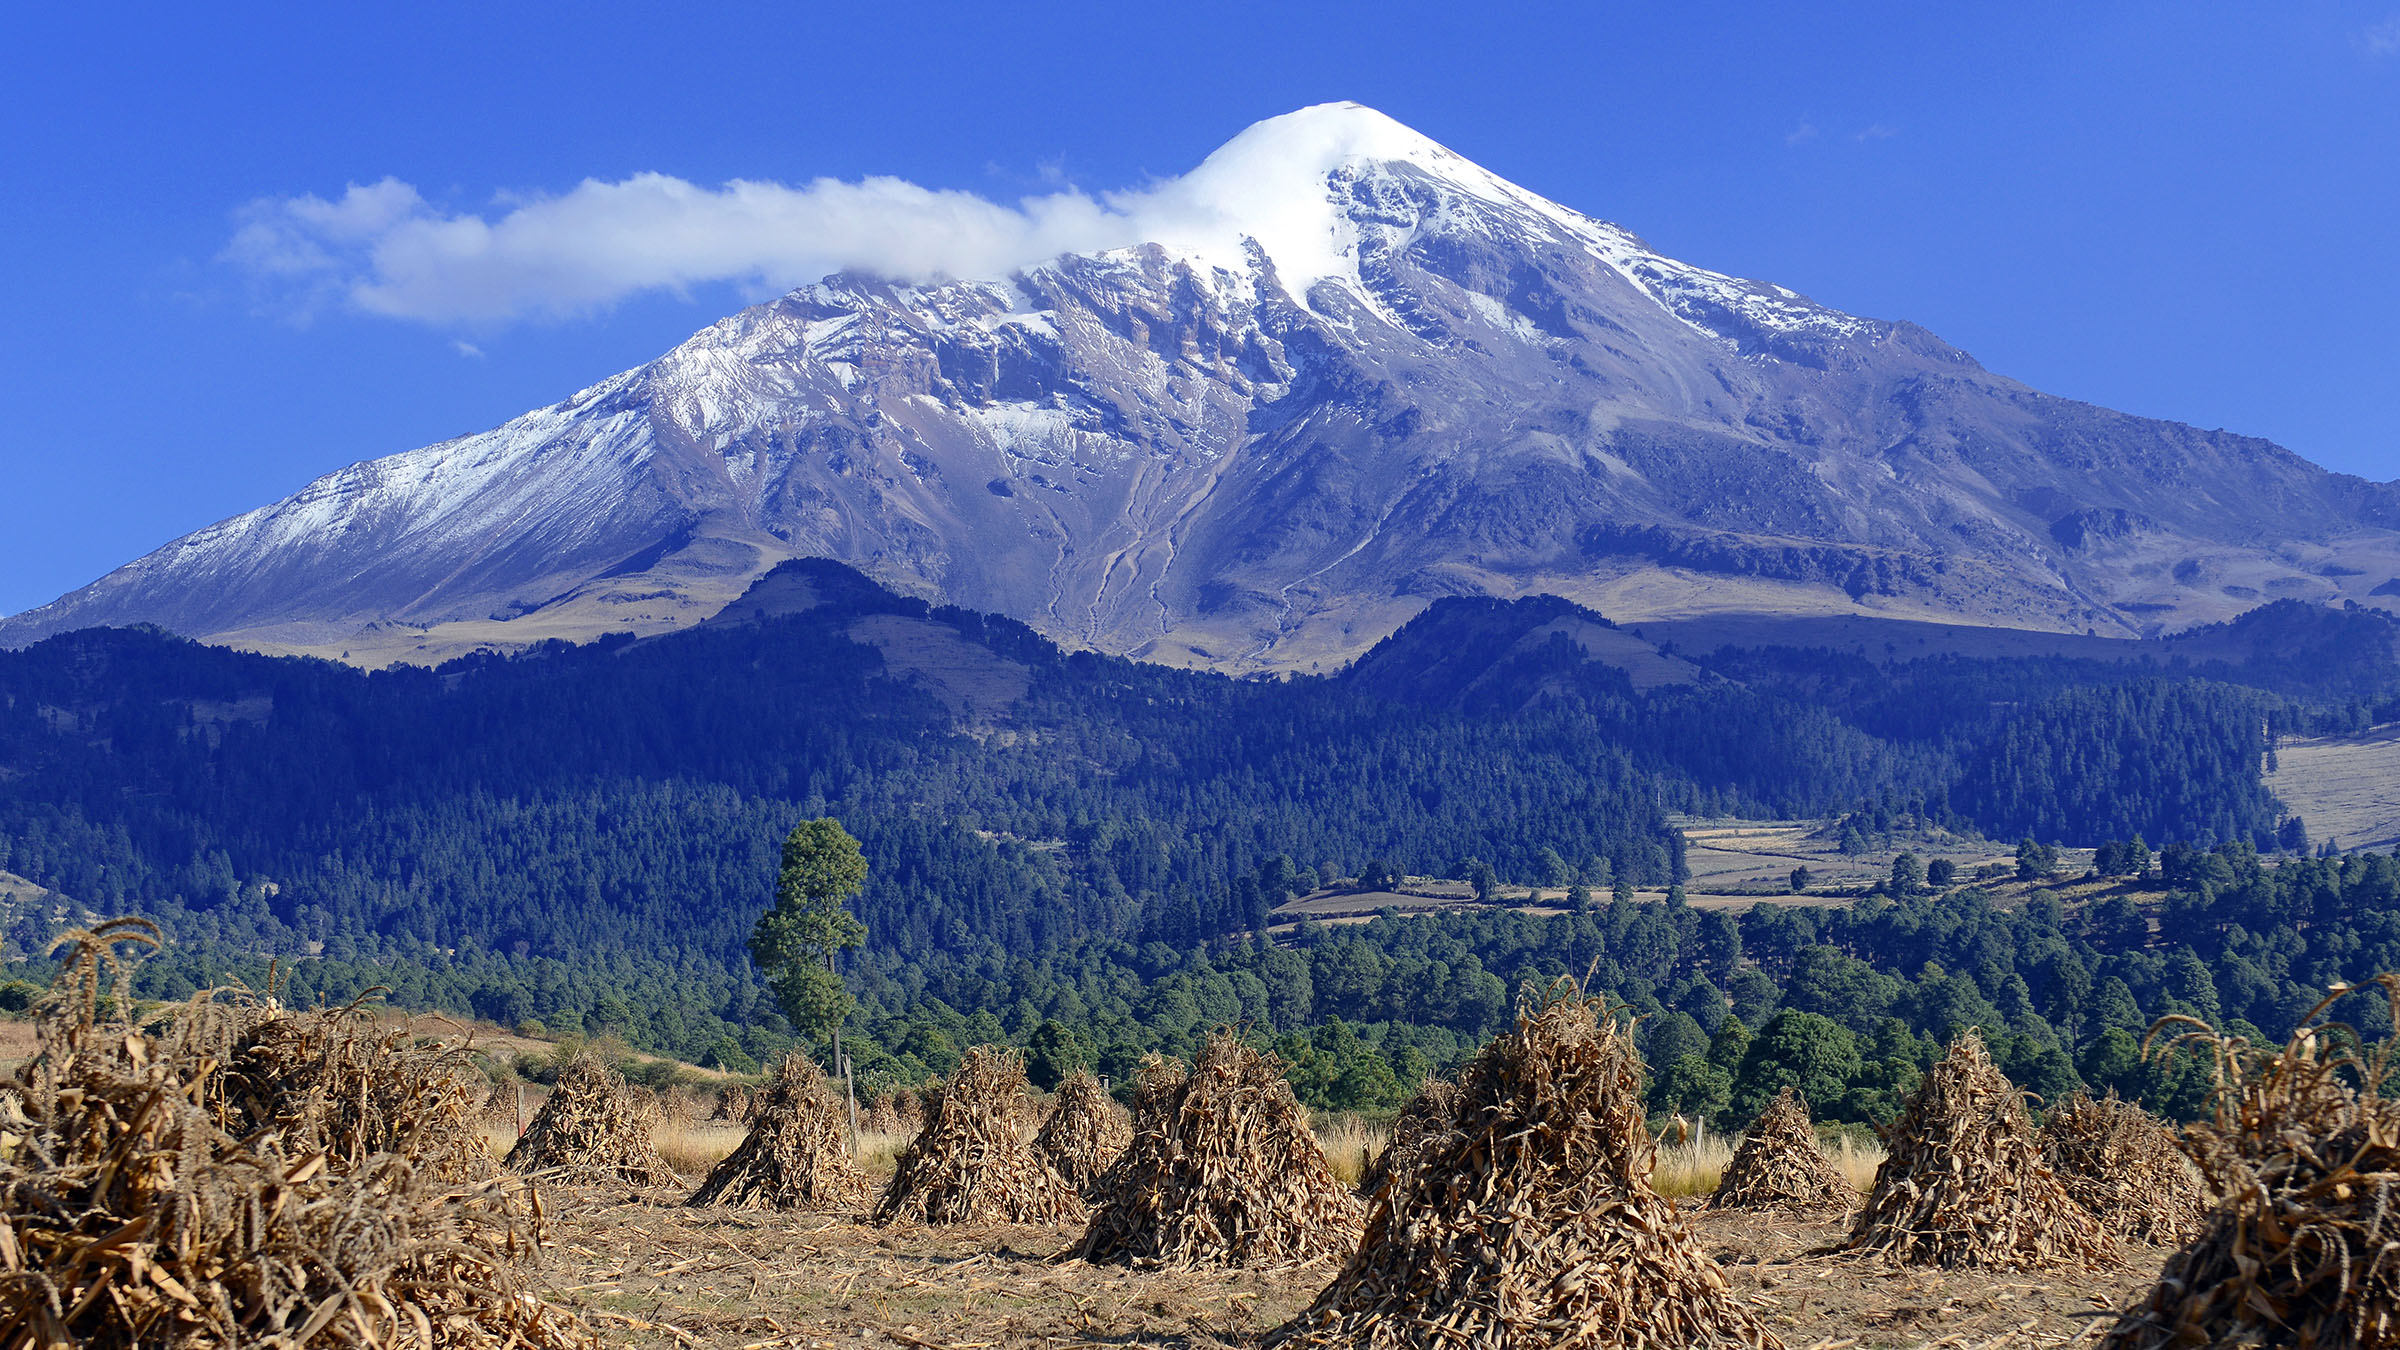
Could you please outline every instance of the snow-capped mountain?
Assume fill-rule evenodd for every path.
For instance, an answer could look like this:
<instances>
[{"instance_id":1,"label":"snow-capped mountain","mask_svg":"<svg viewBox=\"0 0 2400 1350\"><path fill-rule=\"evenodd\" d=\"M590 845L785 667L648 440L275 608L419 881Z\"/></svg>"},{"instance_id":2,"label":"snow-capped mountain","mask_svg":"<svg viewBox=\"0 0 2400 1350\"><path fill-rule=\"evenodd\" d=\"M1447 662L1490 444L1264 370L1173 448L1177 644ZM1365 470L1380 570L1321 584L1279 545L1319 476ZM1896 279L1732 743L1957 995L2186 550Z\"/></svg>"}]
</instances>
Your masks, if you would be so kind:
<instances>
[{"instance_id":1,"label":"snow-capped mountain","mask_svg":"<svg viewBox=\"0 0 2400 1350\"><path fill-rule=\"evenodd\" d=\"M1623 619L1717 612L1846 613L2116 634L2218 618L2268 599L2400 592L2400 491L2327 473L2264 441L2137 418L2046 396L1999 376L1912 324L1864 319L1662 256L1627 231L1542 199L1362 106L1327 104L1257 124L1166 188L1155 239L989 277L913 286L842 274L724 319L660 358L488 432L345 468L285 500L196 532L0 627L8 645L74 627L146 621L219 641L380 661L696 622L787 556L833 556L904 589L1022 618L1074 645L1237 669L1328 666L1359 652L1439 594L1556 592Z\"/></svg>"}]
</instances>

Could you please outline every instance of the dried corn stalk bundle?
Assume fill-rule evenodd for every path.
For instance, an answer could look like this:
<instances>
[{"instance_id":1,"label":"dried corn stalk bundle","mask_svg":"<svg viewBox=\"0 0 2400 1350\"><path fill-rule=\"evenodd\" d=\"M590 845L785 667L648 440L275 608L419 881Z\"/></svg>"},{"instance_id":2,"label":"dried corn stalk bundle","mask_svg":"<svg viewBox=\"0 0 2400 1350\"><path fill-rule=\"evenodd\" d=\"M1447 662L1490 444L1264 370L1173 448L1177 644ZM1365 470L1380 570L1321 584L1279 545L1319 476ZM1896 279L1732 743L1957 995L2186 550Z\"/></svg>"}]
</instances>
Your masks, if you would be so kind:
<instances>
[{"instance_id":1,"label":"dried corn stalk bundle","mask_svg":"<svg viewBox=\"0 0 2400 1350\"><path fill-rule=\"evenodd\" d=\"M1733 1295L1676 1210L1650 1183L1657 1149L1644 1120L1639 1059L1627 1035L1602 1005L1565 980L1546 995L1522 997L1513 1029L1494 1040L1462 1074L1450 1129L1433 1137L1412 1173L1397 1174L1377 1197L1359 1250L1308 1310L1267 1336L1269 1346L1379 1350L1454 1345L1516 1350L1556 1347L1780 1347L1778 1339Z\"/></svg>"},{"instance_id":2,"label":"dried corn stalk bundle","mask_svg":"<svg viewBox=\"0 0 2400 1350\"><path fill-rule=\"evenodd\" d=\"M1806 1099L1788 1085L1757 1119L1732 1158L1708 1204L1711 1209L1769 1209L1800 1213L1837 1211L1846 1213L1860 1203L1857 1191L1818 1146Z\"/></svg>"},{"instance_id":3,"label":"dried corn stalk bundle","mask_svg":"<svg viewBox=\"0 0 2400 1350\"><path fill-rule=\"evenodd\" d=\"M2039 1138L2045 1155L2060 1183L2077 1202L2097 1215L2111 1232L2122 1238L2176 1246L2197 1235L2209 1207L2197 1173L2165 1125L2134 1104L2110 1095L2098 1101L2080 1092L2064 1101L2045 1121Z\"/></svg>"},{"instance_id":4,"label":"dried corn stalk bundle","mask_svg":"<svg viewBox=\"0 0 2400 1350\"><path fill-rule=\"evenodd\" d=\"M910 1220L931 1224L1002 1222L1055 1223L1081 1217L1085 1211L1073 1188L1051 1170L1019 1135L1016 1124L1027 1084L1021 1059L1011 1050L988 1046L972 1049L934 1101L923 1129L897 1160L895 1172L872 1216L876 1223Z\"/></svg>"},{"instance_id":5,"label":"dried corn stalk bundle","mask_svg":"<svg viewBox=\"0 0 2400 1350\"><path fill-rule=\"evenodd\" d=\"M633 1113L644 1122L648 1131L653 1135L668 1122L659 1093L645 1085L626 1082L623 1091Z\"/></svg>"},{"instance_id":6,"label":"dried corn stalk bundle","mask_svg":"<svg viewBox=\"0 0 2400 1350\"><path fill-rule=\"evenodd\" d=\"M484 1109L483 1079L466 1044L421 1044L406 1028L381 1028L364 1003L291 1014L250 999L241 991L213 991L196 996L176 1018L175 1035L185 1054L214 1058L222 1064L203 1100L237 1138L272 1127L293 1147L324 1151L347 1165L381 1153L405 1153L420 1169L449 1180L467 1180L490 1175L495 1167L479 1131Z\"/></svg>"},{"instance_id":7,"label":"dried corn stalk bundle","mask_svg":"<svg viewBox=\"0 0 2400 1350\"><path fill-rule=\"evenodd\" d=\"M692 1096L680 1091L670 1089L657 1092L655 1099L656 1108L661 1125L666 1128L688 1128L699 1119L698 1104Z\"/></svg>"},{"instance_id":8,"label":"dried corn stalk bundle","mask_svg":"<svg viewBox=\"0 0 2400 1350\"><path fill-rule=\"evenodd\" d=\"M1090 1073L1079 1071L1059 1085L1054 1106L1034 1141L1036 1152L1088 1201L1098 1199L1102 1179L1128 1146L1133 1132L1122 1111Z\"/></svg>"},{"instance_id":9,"label":"dried corn stalk bundle","mask_svg":"<svg viewBox=\"0 0 2400 1350\"><path fill-rule=\"evenodd\" d=\"M712 1171L687 1204L780 1209L836 1209L863 1206L873 1188L852 1157L842 1107L831 1097L823 1071L804 1054L787 1054L775 1077L760 1093L756 1116L744 1141Z\"/></svg>"},{"instance_id":10,"label":"dried corn stalk bundle","mask_svg":"<svg viewBox=\"0 0 2400 1350\"><path fill-rule=\"evenodd\" d=\"M2337 999L2367 986L2336 987L2277 1053L2265 1053L2183 1018L2165 1019L2150 1035L2186 1027L2172 1048L2196 1047L2215 1055L2219 1082L2211 1118L2187 1128L2187 1142L2209 1188L2221 1197L2199 1235L2170 1258L2156 1288L2113 1327L2106 1343L2113 1350L2153 1350L2170 1345L2352 1347L2400 1346L2400 1213L2400 1105L2390 1100L2393 1040L2368 1049L2355 1029L2340 1023L2310 1026ZM2400 978L2386 973L2373 981L2400 1015Z\"/></svg>"},{"instance_id":11,"label":"dried corn stalk bundle","mask_svg":"<svg viewBox=\"0 0 2400 1350\"><path fill-rule=\"evenodd\" d=\"M1960 1037L1914 1092L1886 1136L1887 1156L1842 1248L1881 1256L1893 1264L2018 1269L2107 1266L2119 1261L2114 1243L2095 1216L2073 1201L2044 1160L2021 1094L1993 1064L1979 1036L1971 1030Z\"/></svg>"},{"instance_id":12,"label":"dried corn stalk bundle","mask_svg":"<svg viewBox=\"0 0 2400 1350\"><path fill-rule=\"evenodd\" d=\"M68 938L76 953L38 1017L42 1049L0 1096L0 1346L101 1348L356 1345L399 1347L586 1347L597 1341L571 1314L532 1295L518 1268L535 1250L539 1216L528 1188L513 1179L441 1180L441 1166L392 1151L352 1158L276 1123L238 1138L223 1126L223 1062L103 1015L95 977L123 941L156 946L155 928L122 919ZM245 1028L253 1031L285 1016L270 1007Z\"/></svg>"},{"instance_id":13,"label":"dried corn stalk bundle","mask_svg":"<svg viewBox=\"0 0 2400 1350\"><path fill-rule=\"evenodd\" d=\"M1354 1195L1335 1178L1278 1061L1221 1030L1212 1036L1180 1082L1157 1066L1145 1074L1135 1122L1135 1141L1103 1186L1105 1195L1076 1254L1090 1262L1156 1265L1274 1266L1345 1256L1356 1242L1362 1209Z\"/></svg>"},{"instance_id":14,"label":"dried corn stalk bundle","mask_svg":"<svg viewBox=\"0 0 2400 1350\"><path fill-rule=\"evenodd\" d=\"M1372 1199L1394 1174L1405 1176L1415 1165L1428 1145L1452 1126L1457 1100L1457 1085L1444 1080L1428 1079L1395 1120L1390 1141L1364 1173L1358 1188L1360 1196Z\"/></svg>"},{"instance_id":15,"label":"dried corn stalk bundle","mask_svg":"<svg viewBox=\"0 0 2400 1350\"><path fill-rule=\"evenodd\" d=\"M912 1137L923 1128L926 1112L925 1107L935 1090L928 1088L923 1099L917 1092L905 1089L888 1090L863 1102L860 1111L860 1128L862 1132Z\"/></svg>"},{"instance_id":16,"label":"dried corn stalk bundle","mask_svg":"<svg viewBox=\"0 0 2400 1350\"><path fill-rule=\"evenodd\" d=\"M638 1186L674 1186L682 1182L654 1148L655 1112L620 1075L586 1053L580 1053L561 1069L555 1088L506 1157L505 1165L514 1171L573 1184L629 1183Z\"/></svg>"},{"instance_id":17,"label":"dried corn stalk bundle","mask_svg":"<svg viewBox=\"0 0 2400 1350\"><path fill-rule=\"evenodd\" d=\"M519 1081L510 1080L494 1083L484 1101L481 1119L488 1125L506 1128L513 1132L518 1123L522 1088Z\"/></svg>"},{"instance_id":18,"label":"dried corn stalk bundle","mask_svg":"<svg viewBox=\"0 0 2400 1350\"><path fill-rule=\"evenodd\" d=\"M893 1116L894 1132L913 1136L924 1129L931 1107L932 1089L924 1093L903 1089L892 1094L891 1105Z\"/></svg>"},{"instance_id":19,"label":"dried corn stalk bundle","mask_svg":"<svg viewBox=\"0 0 2400 1350\"><path fill-rule=\"evenodd\" d=\"M1131 1176L1160 1174L1166 1167L1174 1144L1168 1132L1173 1101L1186 1083L1187 1071L1181 1062L1155 1052L1146 1053L1135 1070L1130 1142L1098 1185L1104 1200L1122 1190Z\"/></svg>"},{"instance_id":20,"label":"dried corn stalk bundle","mask_svg":"<svg viewBox=\"0 0 2400 1350\"><path fill-rule=\"evenodd\" d=\"M709 1118L713 1122L730 1122L738 1124L748 1124L752 1122L755 1110L756 1091L748 1084L736 1083L725 1086L718 1096Z\"/></svg>"},{"instance_id":21,"label":"dried corn stalk bundle","mask_svg":"<svg viewBox=\"0 0 2400 1350\"><path fill-rule=\"evenodd\" d=\"M893 1109L890 1093L867 1099L860 1111L860 1131L865 1134L895 1134L902 1133L897 1114Z\"/></svg>"},{"instance_id":22,"label":"dried corn stalk bundle","mask_svg":"<svg viewBox=\"0 0 2400 1350\"><path fill-rule=\"evenodd\" d=\"M758 1096L766 1090L766 1086L756 1086L752 1083L731 1083L718 1096L718 1107L708 1114L708 1119L728 1119L735 1124L748 1124L758 1118Z\"/></svg>"}]
</instances>

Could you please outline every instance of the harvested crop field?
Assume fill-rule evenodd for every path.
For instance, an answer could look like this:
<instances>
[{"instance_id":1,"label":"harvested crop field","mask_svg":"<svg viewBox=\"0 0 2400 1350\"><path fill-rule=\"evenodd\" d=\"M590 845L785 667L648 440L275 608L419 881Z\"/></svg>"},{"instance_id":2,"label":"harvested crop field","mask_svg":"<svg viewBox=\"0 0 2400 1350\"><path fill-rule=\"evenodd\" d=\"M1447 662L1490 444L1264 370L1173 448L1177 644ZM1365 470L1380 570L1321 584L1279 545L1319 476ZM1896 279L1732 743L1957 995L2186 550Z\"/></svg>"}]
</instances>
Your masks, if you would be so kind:
<instances>
[{"instance_id":1,"label":"harvested crop field","mask_svg":"<svg viewBox=\"0 0 2400 1350\"><path fill-rule=\"evenodd\" d=\"M1050 1259L1076 1245L1080 1224L870 1228L862 1212L839 1216L677 1207L670 1193L636 1199L622 1191L553 1191L550 1275L564 1304L587 1312L610 1344L759 1350L846 1346L1013 1350L1017 1347L1245 1347L1305 1307L1337 1270L1333 1262L1294 1270L1140 1270ZM1788 1347L2042 1347L2095 1342L2109 1311L2134 1301L2157 1279L2165 1249L2128 1246L2126 1265L2098 1276L2033 1276L1895 1268L1877 1262L1806 1254L1841 1239L1841 1221L1686 1210L1702 1249L1722 1264L1730 1287Z\"/></svg>"}]
</instances>

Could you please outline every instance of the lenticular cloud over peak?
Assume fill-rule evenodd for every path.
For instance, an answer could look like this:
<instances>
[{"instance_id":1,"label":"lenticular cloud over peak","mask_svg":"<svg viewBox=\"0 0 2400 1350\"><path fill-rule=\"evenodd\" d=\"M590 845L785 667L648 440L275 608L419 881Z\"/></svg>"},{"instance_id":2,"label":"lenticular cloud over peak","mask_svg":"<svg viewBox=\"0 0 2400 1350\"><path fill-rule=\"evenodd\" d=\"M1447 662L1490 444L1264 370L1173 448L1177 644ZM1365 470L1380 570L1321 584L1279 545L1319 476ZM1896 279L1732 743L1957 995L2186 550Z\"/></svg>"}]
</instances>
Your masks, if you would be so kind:
<instances>
[{"instance_id":1,"label":"lenticular cloud over peak","mask_svg":"<svg viewBox=\"0 0 2400 1350\"><path fill-rule=\"evenodd\" d=\"M1334 168L1360 160L1406 160L1428 170L1499 182L1384 114L1353 104L1326 104L1254 124L1185 176L1097 196L1074 188L1002 204L965 191L929 189L891 176L790 184L739 179L711 189L666 174L642 173L614 182L588 179L562 194L501 198L489 212L449 211L432 204L412 185L388 177L329 198L311 194L261 199L243 208L222 259L244 270L276 306L305 313L333 306L432 324L487 324L585 314L646 291L726 284L755 296L780 292L837 271L856 270L910 283L999 277L1059 255L1158 241L1238 266L1246 239L1276 259L1288 277L1319 277L1341 270L1324 180Z\"/></svg>"}]
</instances>

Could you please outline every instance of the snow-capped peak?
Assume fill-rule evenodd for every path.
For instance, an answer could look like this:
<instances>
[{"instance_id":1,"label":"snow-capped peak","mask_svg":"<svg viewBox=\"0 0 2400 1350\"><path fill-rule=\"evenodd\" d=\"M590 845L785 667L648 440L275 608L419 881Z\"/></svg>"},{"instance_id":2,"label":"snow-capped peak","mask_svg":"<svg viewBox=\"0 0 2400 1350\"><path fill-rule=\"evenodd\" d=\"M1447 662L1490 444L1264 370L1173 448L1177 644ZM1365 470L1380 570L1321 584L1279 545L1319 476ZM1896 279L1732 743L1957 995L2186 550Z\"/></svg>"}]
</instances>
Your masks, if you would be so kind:
<instances>
[{"instance_id":1,"label":"snow-capped peak","mask_svg":"<svg viewBox=\"0 0 2400 1350\"><path fill-rule=\"evenodd\" d=\"M1628 230L1555 203L1507 180L1377 110L1352 102L1320 104L1256 123L1220 147L1189 173L1141 191L1111 195L1107 204L1140 238L1202 266L1243 278L1253 266L1253 248L1270 260L1284 291L1306 306L1315 287L1329 281L1348 290L1372 313L1384 310L1359 270L1370 243L1405 245L1411 233L1428 230L1530 236L1583 251L1626 279L1677 319L1729 343L1727 323L1765 331L1815 330L1830 336L1855 337L1870 325L1777 288L1743 281L1657 254ZM1395 224L1389 209L1397 202L1417 216L1413 224Z\"/></svg>"},{"instance_id":2,"label":"snow-capped peak","mask_svg":"<svg viewBox=\"0 0 2400 1350\"><path fill-rule=\"evenodd\" d=\"M1111 203L1146 223L1146 241L1235 273L1247 267L1246 240L1271 258L1286 289L1303 298L1318 281L1356 278L1357 225L1341 204L1332 184L1340 171L1382 164L1407 164L1463 192L1493 202L1549 205L1390 117L1354 102L1320 104L1256 123L1220 147L1193 171L1149 190L1113 198Z\"/></svg>"}]
</instances>

